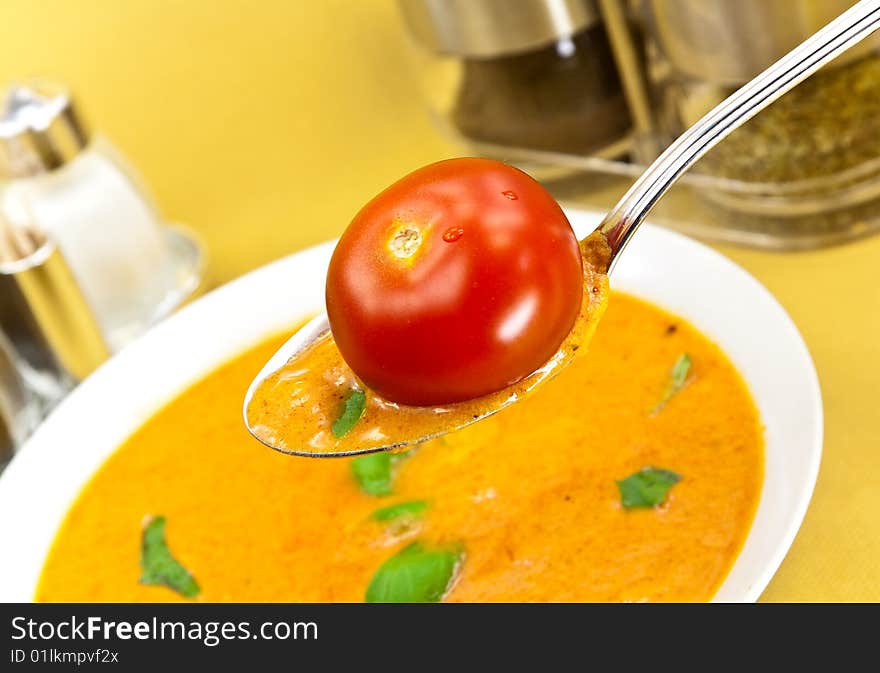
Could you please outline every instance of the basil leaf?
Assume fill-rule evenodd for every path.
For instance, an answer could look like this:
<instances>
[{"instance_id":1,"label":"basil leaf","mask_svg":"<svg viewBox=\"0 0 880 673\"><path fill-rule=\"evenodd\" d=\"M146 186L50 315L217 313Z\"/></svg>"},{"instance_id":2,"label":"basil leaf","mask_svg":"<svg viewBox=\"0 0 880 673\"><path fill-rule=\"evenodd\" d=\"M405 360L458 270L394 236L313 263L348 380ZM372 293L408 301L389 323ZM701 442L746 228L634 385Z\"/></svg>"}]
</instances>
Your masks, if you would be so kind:
<instances>
[{"instance_id":1,"label":"basil leaf","mask_svg":"<svg viewBox=\"0 0 880 673\"><path fill-rule=\"evenodd\" d=\"M346 435L363 415L366 405L366 396L363 390L353 390L349 396L345 401L342 412L332 426L332 432L336 438L341 438Z\"/></svg>"},{"instance_id":2,"label":"basil leaf","mask_svg":"<svg viewBox=\"0 0 880 673\"><path fill-rule=\"evenodd\" d=\"M663 502L672 486L681 481L681 476L670 470L646 467L622 480L616 482L620 493L622 505L626 508L642 508L653 507Z\"/></svg>"},{"instance_id":3,"label":"basil leaf","mask_svg":"<svg viewBox=\"0 0 880 673\"><path fill-rule=\"evenodd\" d=\"M691 357L687 353L683 353L678 359L671 370L671 377L670 386L676 392L682 388L687 380L687 376L690 370L692 363Z\"/></svg>"},{"instance_id":4,"label":"basil leaf","mask_svg":"<svg viewBox=\"0 0 880 673\"><path fill-rule=\"evenodd\" d=\"M652 414L656 414L663 409L674 395L684 388L688 381L688 377L692 364L692 360L688 353L683 353L676 361L670 372L669 381L663 395L657 405L655 405L651 411Z\"/></svg>"},{"instance_id":5,"label":"basil leaf","mask_svg":"<svg viewBox=\"0 0 880 673\"><path fill-rule=\"evenodd\" d=\"M353 474L361 489L369 495L378 496L384 496L392 493L393 466L413 454L414 448L399 453L379 452L365 455L353 459L351 464Z\"/></svg>"},{"instance_id":6,"label":"basil leaf","mask_svg":"<svg viewBox=\"0 0 880 673\"><path fill-rule=\"evenodd\" d=\"M139 582L148 585L163 585L188 598L193 598L200 593L200 587L189 571L174 558L167 546L164 529L166 521L165 517L160 516L150 519L142 530L141 561L142 575Z\"/></svg>"},{"instance_id":7,"label":"basil leaf","mask_svg":"<svg viewBox=\"0 0 880 673\"><path fill-rule=\"evenodd\" d=\"M366 602L396 603L437 602L441 600L448 589L459 566L463 556L461 549L429 549L419 542L413 542L383 563L375 573L366 592Z\"/></svg>"},{"instance_id":8,"label":"basil leaf","mask_svg":"<svg viewBox=\"0 0 880 673\"><path fill-rule=\"evenodd\" d=\"M392 456L387 452L378 452L354 458L351 464L353 474L361 489L369 495L378 496L389 495L392 491Z\"/></svg>"},{"instance_id":9,"label":"basil leaf","mask_svg":"<svg viewBox=\"0 0 880 673\"><path fill-rule=\"evenodd\" d=\"M415 500L413 501L403 502L376 510L372 515L373 519L380 522L385 522L404 517L413 517L421 515L428 508L428 502L421 500Z\"/></svg>"}]
</instances>

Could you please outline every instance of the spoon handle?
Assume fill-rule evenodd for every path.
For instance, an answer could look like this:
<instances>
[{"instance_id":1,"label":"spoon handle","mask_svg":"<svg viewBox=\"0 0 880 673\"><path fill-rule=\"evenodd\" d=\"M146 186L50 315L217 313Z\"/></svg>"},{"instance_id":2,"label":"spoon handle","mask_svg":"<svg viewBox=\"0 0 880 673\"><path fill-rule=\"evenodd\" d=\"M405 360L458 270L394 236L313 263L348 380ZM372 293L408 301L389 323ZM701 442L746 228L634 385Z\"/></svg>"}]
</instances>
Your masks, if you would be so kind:
<instances>
[{"instance_id":1,"label":"spoon handle","mask_svg":"<svg viewBox=\"0 0 880 673\"><path fill-rule=\"evenodd\" d=\"M598 229L607 239L612 251L610 268L635 231L656 203L687 169L730 133L830 61L880 27L880 0L861 0L719 104L673 142L647 169L603 220Z\"/></svg>"}]
</instances>

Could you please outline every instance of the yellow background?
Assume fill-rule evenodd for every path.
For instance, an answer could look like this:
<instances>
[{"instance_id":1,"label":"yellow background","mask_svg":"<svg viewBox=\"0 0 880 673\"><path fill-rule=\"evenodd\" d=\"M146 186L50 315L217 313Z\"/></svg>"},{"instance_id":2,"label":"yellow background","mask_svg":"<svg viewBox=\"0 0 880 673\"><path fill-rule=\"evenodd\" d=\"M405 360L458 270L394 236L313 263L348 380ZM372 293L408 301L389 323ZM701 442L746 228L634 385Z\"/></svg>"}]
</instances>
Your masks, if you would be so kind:
<instances>
[{"instance_id":1,"label":"yellow background","mask_svg":"<svg viewBox=\"0 0 880 673\"><path fill-rule=\"evenodd\" d=\"M404 172L457 152L434 131L419 97L393 0L3 0L0 10L0 82L32 74L58 78L74 87L93 126L105 132L143 173L168 218L185 222L201 235L210 253L209 283L223 282L267 261L338 234L364 201ZM880 440L878 436L880 381L880 242L879 238L819 252L783 255L725 248L721 250L758 277L784 304L802 331L819 369L826 410L825 452L817 488L801 532L764 598L772 600L880 600ZM760 341L760 324L750 326Z\"/></svg>"}]
</instances>

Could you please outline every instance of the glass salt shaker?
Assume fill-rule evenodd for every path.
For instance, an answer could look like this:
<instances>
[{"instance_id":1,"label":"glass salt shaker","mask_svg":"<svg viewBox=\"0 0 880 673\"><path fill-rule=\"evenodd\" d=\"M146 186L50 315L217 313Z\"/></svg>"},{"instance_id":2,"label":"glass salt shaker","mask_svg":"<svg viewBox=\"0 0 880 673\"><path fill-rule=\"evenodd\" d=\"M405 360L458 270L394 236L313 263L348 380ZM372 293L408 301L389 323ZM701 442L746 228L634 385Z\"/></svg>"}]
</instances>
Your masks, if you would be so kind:
<instances>
[{"instance_id":1,"label":"glass salt shaker","mask_svg":"<svg viewBox=\"0 0 880 673\"><path fill-rule=\"evenodd\" d=\"M5 189L30 206L28 216L57 243L94 312L109 348L116 351L174 309L199 287L203 263L201 251L193 239L177 228L167 227L137 174L106 138L88 130L70 94L61 86L44 82L10 85L3 96L0 111L0 181L5 181Z\"/></svg>"}]
</instances>

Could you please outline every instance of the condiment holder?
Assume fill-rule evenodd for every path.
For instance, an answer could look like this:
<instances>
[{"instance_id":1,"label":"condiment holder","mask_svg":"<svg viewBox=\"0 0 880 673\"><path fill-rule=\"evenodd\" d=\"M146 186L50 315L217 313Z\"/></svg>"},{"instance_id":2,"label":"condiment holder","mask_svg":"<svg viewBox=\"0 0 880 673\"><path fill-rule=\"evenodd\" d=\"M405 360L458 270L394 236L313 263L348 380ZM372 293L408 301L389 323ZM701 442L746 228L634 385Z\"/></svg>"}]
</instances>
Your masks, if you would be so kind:
<instances>
[{"instance_id":1,"label":"condiment holder","mask_svg":"<svg viewBox=\"0 0 880 673\"><path fill-rule=\"evenodd\" d=\"M199 288L204 264L202 252L194 238L180 228L167 226L136 173L107 139L87 128L69 93L62 87L40 81L8 86L0 108L0 464L27 435L39 419L104 360L174 310Z\"/></svg>"},{"instance_id":2,"label":"condiment holder","mask_svg":"<svg viewBox=\"0 0 880 673\"><path fill-rule=\"evenodd\" d=\"M441 131L463 146L465 151L515 162L543 181L559 200L600 209L612 208L618 194L689 125L771 63L852 5L851 0L651 0L639 3L619 0L534 0L512 3L495 0L399 0L427 102ZM880 232L880 142L877 130L880 102L880 35L874 35L845 53L731 135L682 178L651 217L654 221L707 239L779 249L812 248ZM596 142L584 143L585 127Z\"/></svg>"},{"instance_id":3,"label":"condiment holder","mask_svg":"<svg viewBox=\"0 0 880 673\"><path fill-rule=\"evenodd\" d=\"M64 87L44 82L31 82L7 87L0 112L0 181L5 181L5 191L27 205L33 224L52 238L63 253L83 293L93 309L109 348L116 351L183 302L198 286L202 271L202 253L192 236L177 228L168 228L133 168L106 138L88 128L73 99Z\"/></svg>"}]
</instances>

